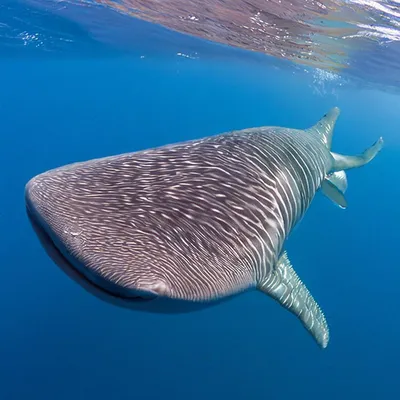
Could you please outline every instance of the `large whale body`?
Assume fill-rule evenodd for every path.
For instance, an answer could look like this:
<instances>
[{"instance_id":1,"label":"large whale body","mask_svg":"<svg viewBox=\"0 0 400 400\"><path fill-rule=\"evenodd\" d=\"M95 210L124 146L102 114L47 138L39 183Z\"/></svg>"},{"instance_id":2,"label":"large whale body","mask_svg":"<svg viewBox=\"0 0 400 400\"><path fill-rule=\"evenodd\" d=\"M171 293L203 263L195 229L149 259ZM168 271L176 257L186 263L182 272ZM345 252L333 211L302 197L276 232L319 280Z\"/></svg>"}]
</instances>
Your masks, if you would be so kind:
<instances>
[{"instance_id":1,"label":"large whale body","mask_svg":"<svg viewBox=\"0 0 400 400\"><path fill-rule=\"evenodd\" d=\"M345 170L362 166L374 158L383 145L382 138L360 155L346 156L331 152L332 131L340 110L334 107L314 127L304 130L275 127L260 127L231 132L153 149L76 163L45 172L31 179L26 185L25 194L28 216L46 251L67 274L96 296L121 306L157 312L183 312L210 305L252 288L267 294L298 317L320 346L325 348L329 340L329 329L323 313L314 298L293 269L284 247L288 235L305 213L318 189L341 207L346 207L345 193L347 186Z\"/></svg>"}]
</instances>

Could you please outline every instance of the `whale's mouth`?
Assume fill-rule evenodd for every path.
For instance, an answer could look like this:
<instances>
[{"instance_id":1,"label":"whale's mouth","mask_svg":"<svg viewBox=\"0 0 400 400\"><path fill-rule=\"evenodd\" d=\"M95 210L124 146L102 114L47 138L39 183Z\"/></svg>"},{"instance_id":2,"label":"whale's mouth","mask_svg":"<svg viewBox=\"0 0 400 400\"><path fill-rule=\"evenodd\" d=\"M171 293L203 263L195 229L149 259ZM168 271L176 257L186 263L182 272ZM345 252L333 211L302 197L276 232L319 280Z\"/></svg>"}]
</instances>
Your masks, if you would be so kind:
<instances>
[{"instance_id":1,"label":"whale's mouth","mask_svg":"<svg viewBox=\"0 0 400 400\"><path fill-rule=\"evenodd\" d=\"M48 255L56 264L60 269L81 286L92 294L106 301L113 302L117 301L120 305L121 301L125 303L130 302L147 302L156 298L158 296L148 295L138 295L137 292L129 292L122 289L118 290L116 285L105 284L104 286L97 283L94 279L90 279L90 274L83 273L80 269L75 267L64 254L62 250L57 245L38 218L37 213L33 210L29 200L26 200L26 211L31 224L43 247Z\"/></svg>"}]
</instances>

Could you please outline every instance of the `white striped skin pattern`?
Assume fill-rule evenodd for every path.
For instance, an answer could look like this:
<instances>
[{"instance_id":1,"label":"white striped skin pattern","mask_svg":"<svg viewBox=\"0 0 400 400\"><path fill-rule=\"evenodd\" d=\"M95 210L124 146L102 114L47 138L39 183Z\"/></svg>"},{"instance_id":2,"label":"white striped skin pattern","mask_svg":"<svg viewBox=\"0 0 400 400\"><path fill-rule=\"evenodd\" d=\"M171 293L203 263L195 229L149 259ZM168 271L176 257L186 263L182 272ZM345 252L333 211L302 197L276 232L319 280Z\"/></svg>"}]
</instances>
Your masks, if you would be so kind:
<instances>
[{"instance_id":1,"label":"white striped skin pattern","mask_svg":"<svg viewBox=\"0 0 400 400\"><path fill-rule=\"evenodd\" d=\"M296 223L303 217L322 181L332 165L332 157L320 138L300 130L268 127L242 130L169 146L74 164L41 174L31 180L26 189L27 201L70 255L83 273L100 285L106 282L125 290L146 290L171 298L196 301L213 300L237 293L254 286L269 275L282 251L285 240Z\"/></svg>"}]
</instances>

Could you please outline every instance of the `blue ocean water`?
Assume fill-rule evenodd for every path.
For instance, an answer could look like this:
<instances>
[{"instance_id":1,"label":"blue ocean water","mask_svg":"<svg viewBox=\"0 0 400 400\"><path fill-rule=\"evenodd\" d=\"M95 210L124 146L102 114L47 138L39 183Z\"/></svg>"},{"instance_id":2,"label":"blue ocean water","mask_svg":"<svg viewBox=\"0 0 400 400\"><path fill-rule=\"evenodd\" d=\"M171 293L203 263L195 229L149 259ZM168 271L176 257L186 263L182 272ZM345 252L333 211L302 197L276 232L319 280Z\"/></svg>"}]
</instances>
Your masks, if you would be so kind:
<instances>
[{"instance_id":1,"label":"blue ocean water","mask_svg":"<svg viewBox=\"0 0 400 400\"><path fill-rule=\"evenodd\" d=\"M277 67L275 62L263 63L211 57L192 59L173 56L154 47L142 45L138 53L109 55L99 50L92 56L85 56L84 45L91 49L89 39L75 55L51 57L35 51L27 57L5 45L0 48L4 55L0 61L0 110L2 191L0 199L1 253L0 307L2 318L0 333L0 399L97 399L290 399L378 399L399 397L398 372L400 323L397 314L400 304L398 292L400 273L397 258L400 189L397 165L400 153L400 97L376 88L339 85L338 81L316 81L316 74ZM333 151L352 154L361 152L380 136L385 138L385 147L371 164L349 172L348 210L341 210L320 194L316 196L307 214L288 240L287 248L294 266L325 312L331 331L331 342L326 350L318 348L296 318L268 297L256 292L246 293L216 307L185 315L155 315L121 309L95 299L64 275L45 253L30 226L25 213L24 184L36 174L67 163L143 149L251 126L274 125L302 128L310 127L334 105L341 109L333 141Z\"/></svg>"}]
</instances>

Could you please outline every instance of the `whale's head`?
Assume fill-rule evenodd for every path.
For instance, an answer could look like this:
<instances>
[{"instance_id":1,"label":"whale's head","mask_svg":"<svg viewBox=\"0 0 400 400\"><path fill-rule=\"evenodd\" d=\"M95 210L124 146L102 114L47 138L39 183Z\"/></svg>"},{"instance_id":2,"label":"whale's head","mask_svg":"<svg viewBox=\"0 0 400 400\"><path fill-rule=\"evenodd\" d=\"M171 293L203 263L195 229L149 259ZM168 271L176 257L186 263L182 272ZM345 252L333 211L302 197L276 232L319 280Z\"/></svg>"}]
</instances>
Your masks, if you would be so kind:
<instances>
[{"instance_id":1,"label":"whale's head","mask_svg":"<svg viewBox=\"0 0 400 400\"><path fill-rule=\"evenodd\" d=\"M91 293L102 299L120 306L132 308L147 307L146 304L162 297L168 297L168 283L158 274L150 269L145 253L132 254L131 250L138 244L131 240L129 233L141 228L133 226L135 221L125 219L126 208L130 206L129 200L122 201L114 184L112 175L105 173L99 175L91 167L71 165L43 173L34 177L26 184L25 191L26 210L31 224L47 254L65 273Z\"/></svg>"}]
</instances>

